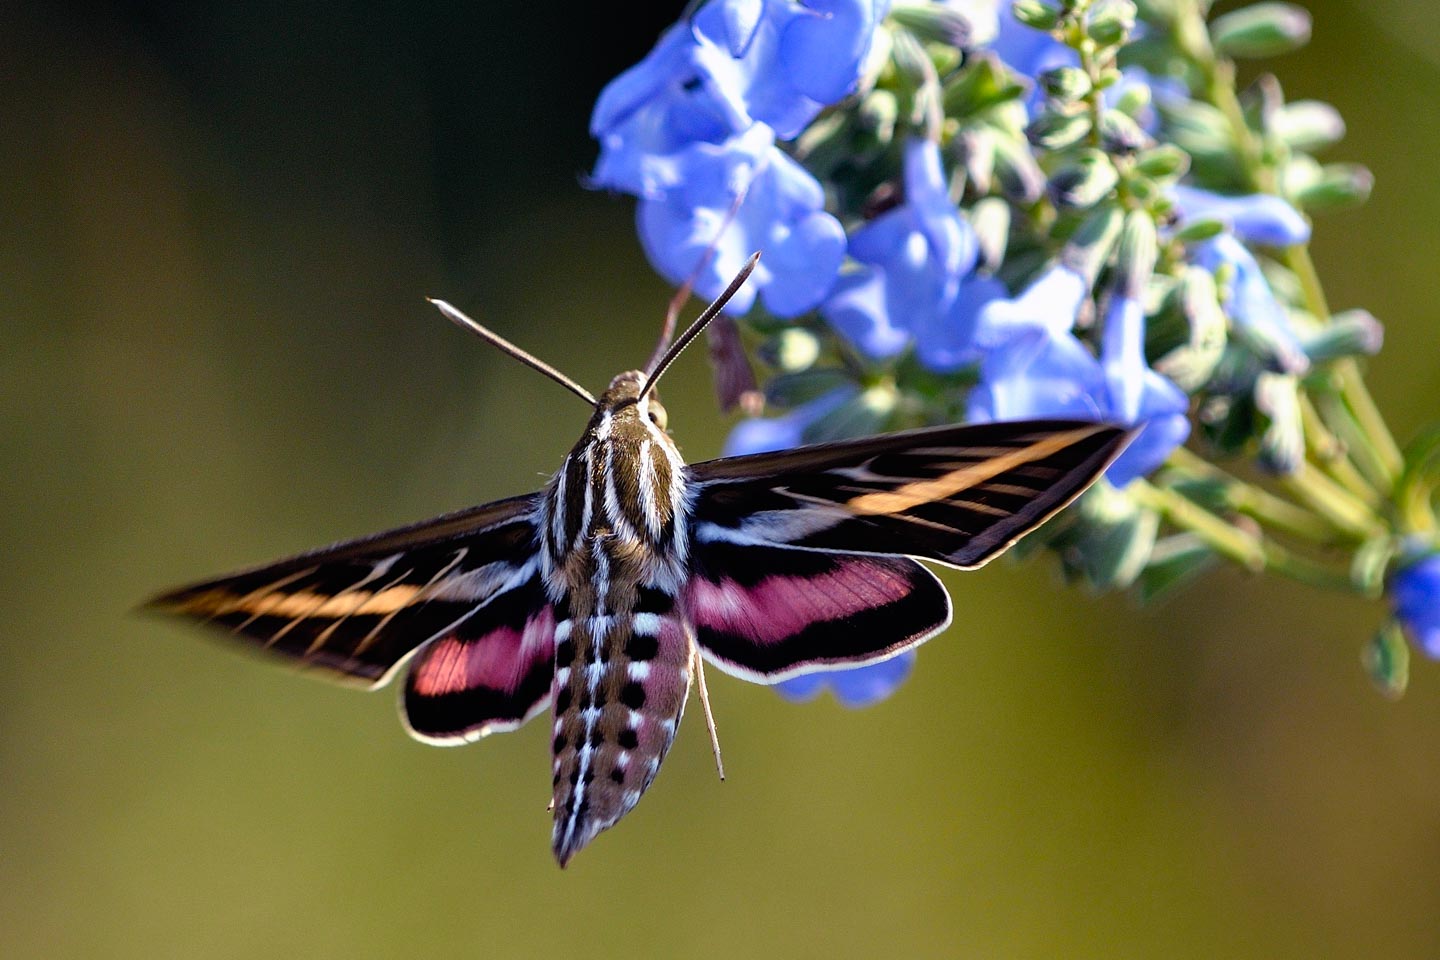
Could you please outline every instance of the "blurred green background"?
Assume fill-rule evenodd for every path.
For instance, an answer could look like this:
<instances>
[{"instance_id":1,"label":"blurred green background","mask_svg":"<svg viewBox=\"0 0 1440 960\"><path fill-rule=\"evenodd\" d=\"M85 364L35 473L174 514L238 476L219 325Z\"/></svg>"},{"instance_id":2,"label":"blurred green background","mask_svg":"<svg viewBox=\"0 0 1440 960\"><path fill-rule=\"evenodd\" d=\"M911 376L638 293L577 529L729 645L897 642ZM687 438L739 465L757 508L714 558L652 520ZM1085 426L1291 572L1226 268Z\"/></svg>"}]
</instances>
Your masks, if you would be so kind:
<instances>
[{"instance_id":1,"label":"blurred green background","mask_svg":"<svg viewBox=\"0 0 1440 960\"><path fill-rule=\"evenodd\" d=\"M548 855L548 761L543 724L457 751L422 747L403 736L389 695L360 696L238 653L190 628L131 615L133 604L159 586L537 487L577 436L586 412L555 386L448 327L420 297L444 296L595 388L647 356L669 292L647 269L633 235L630 200L583 191L588 107L604 81L641 56L679 7L563 4L7 3L3 29L0 425L6 469L0 488L0 953L7 957L1316 957L1435 957L1440 951L1440 666L1417 661L1408 698L1392 705L1370 691L1356 653L1382 615L1377 606L1223 572L1160 610L1062 588L1043 562L951 576L958 625L923 650L916 676L892 701L866 712L786 704L766 690L716 675L710 681L731 780L716 783L702 725L692 716L655 788L636 812L560 872ZM1440 415L1434 296L1440 202L1432 161L1440 151L1440 30L1425 0L1314 3L1316 42L1274 65L1290 95L1336 102L1352 131L1335 156L1369 163L1379 182L1370 205L1320 222L1315 253L1336 306L1369 306L1388 326L1387 351L1369 366L1374 390L1403 438ZM684 359L664 387L672 424L692 460L716 455L729 423L714 411L702 350Z\"/></svg>"}]
</instances>

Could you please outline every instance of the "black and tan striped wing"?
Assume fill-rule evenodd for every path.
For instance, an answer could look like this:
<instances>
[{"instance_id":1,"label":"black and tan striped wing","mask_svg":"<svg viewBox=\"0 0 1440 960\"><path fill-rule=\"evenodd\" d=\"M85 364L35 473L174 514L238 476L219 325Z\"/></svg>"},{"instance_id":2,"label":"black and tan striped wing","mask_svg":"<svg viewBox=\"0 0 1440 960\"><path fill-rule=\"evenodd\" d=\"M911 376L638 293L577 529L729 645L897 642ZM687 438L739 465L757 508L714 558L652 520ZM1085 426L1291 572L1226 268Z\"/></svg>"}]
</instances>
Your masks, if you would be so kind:
<instances>
[{"instance_id":1,"label":"black and tan striped wing","mask_svg":"<svg viewBox=\"0 0 1440 960\"><path fill-rule=\"evenodd\" d=\"M540 577L535 515L541 498L534 494L492 503L359 540L350 541L170 591L151 599L144 608L190 617L213 625L254 645L369 686L384 684L408 655L428 641L477 624L478 612L507 595L544 598L536 588Z\"/></svg>"},{"instance_id":2,"label":"black and tan striped wing","mask_svg":"<svg viewBox=\"0 0 1440 960\"><path fill-rule=\"evenodd\" d=\"M966 569L982 566L1082 493L1127 445L1133 433L1104 423L1057 420L1037 420L932 428L705 462L688 468L695 493L692 536L701 551L706 543L765 544L850 552L915 556Z\"/></svg>"}]
</instances>

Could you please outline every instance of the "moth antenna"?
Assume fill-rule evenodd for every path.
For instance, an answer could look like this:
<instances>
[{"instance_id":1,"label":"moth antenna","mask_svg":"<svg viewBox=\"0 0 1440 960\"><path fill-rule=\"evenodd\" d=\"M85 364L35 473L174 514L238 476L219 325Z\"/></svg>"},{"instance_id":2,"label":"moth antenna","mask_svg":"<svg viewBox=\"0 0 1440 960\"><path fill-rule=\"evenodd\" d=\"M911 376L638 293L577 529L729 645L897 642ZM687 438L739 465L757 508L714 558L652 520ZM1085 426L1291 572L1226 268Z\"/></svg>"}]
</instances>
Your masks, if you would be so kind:
<instances>
[{"instance_id":1,"label":"moth antenna","mask_svg":"<svg viewBox=\"0 0 1440 960\"><path fill-rule=\"evenodd\" d=\"M698 336L738 291L751 274L761 255L757 250L745 263L727 287L701 314L696 320L674 343L650 373L638 397L637 402L645 398L678 355Z\"/></svg>"},{"instance_id":2,"label":"moth antenna","mask_svg":"<svg viewBox=\"0 0 1440 960\"><path fill-rule=\"evenodd\" d=\"M718 736L708 695L705 678L703 658L698 647L692 642L692 657L697 684L698 693L708 732L719 778L723 783L725 776Z\"/></svg>"},{"instance_id":3,"label":"moth antenna","mask_svg":"<svg viewBox=\"0 0 1440 960\"><path fill-rule=\"evenodd\" d=\"M669 301L660 337L645 368L647 372L654 370L670 344L680 310L693 292L695 282L714 257L721 237L733 222L739 211L758 172L756 170L739 190L704 251L687 277Z\"/></svg>"},{"instance_id":4,"label":"moth antenna","mask_svg":"<svg viewBox=\"0 0 1440 960\"><path fill-rule=\"evenodd\" d=\"M511 357L541 373L572 392L593 407L599 402L592 394L569 377L485 327L445 301L427 297L427 301L433 305L448 319L457 326L478 336Z\"/></svg>"}]
</instances>

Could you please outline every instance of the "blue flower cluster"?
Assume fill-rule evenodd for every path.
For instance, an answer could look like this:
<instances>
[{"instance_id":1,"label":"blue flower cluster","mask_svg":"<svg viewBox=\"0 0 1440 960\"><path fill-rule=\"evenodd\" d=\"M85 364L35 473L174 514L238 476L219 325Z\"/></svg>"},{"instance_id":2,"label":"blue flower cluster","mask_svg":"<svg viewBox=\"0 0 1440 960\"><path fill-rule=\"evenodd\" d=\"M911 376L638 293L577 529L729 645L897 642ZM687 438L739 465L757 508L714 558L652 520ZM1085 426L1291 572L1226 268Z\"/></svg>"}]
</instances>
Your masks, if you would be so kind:
<instances>
[{"instance_id":1,"label":"blue flower cluster","mask_svg":"<svg viewBox=\"0 0 1440 960\"><path fill-rule=\"evenodd\" d=\"M1005 0L911 0L892 9L890 0L708 0L664 34L649 56L605 87L590 127L601 146L592 184L636 195L639 238L654 267L673 283L689 279L704 297L718 294L752 251L764 252L757 271L727 311L761 318L761 331L781 330L775 319L801 321L789 330L823 344L795 365L773 364L787 386L769 397L782 413L739 423L726 446L732 456L906 424L898 411L924 410L915 422L1008 420L1052 416L1094 419L1138 428L1138 437L1105 475L1117 495L1167 462L1197 422L1226 451L1249 449L1270 473L1292 474L1304 465L1298 378L1337 349L1296 318L1295 300L1272 283L1274 263L1256 254L1306 243L1310 222L1285 198L1245 191L1254 178L1236 175L1213 107L1190 100L1181 67L1119 52L1167 25L1141 23L1130 0L1089 5L1026 2L1025 23ZM881 698L909 673L912 657L854 670L815 674L781 685L781 693L807 699L827 687L853 706ZM1440 620L1426 621L1414 596L1440 597L1440 571L1418 564L1394 579L1397 613L1440 654ZM1131 553L1145 564L1159 521L1134 527L1150 541ZM1338 116L1307 137L1333 140ZM835 363L810 370L826 348Z\"/></svg>"},{"instance_id":2,"label":"blue flower cluster","mask_svg":"<svg viewBox=\"0 0 1440 960\"><path fill-rule=\"evenodd\" d=\"M648 257L662 275L678 285L701 267L693 287L705 297L718 295L754 250L765 254L747 286L730 302L730 313L748 313L758 292L771 314L792 318L815 308L831 289L845 255L845 233L837 217L826 211L824 191L818 180L777 146L777 141L796 137L823 108L844 98L857 84L889 0L716 0L701 7L690 20L674 25L645 59L615 79L603 91L592 114L591 131L602 149L591 178L594 186L636 194L639 235Z\"/></svg>"}]
</instances>

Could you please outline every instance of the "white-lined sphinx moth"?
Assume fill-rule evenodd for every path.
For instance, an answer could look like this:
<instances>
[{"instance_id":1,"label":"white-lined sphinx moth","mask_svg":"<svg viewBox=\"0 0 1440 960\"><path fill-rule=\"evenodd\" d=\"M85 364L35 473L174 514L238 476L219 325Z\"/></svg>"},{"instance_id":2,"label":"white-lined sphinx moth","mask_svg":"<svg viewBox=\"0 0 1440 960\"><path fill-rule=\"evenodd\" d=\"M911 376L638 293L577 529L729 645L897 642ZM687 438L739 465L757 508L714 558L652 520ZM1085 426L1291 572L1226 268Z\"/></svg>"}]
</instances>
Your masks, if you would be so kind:
<instances>
[{"instance_id":1,"label":"white-lined sphinx moth","mask_svg":"<svg viewBox=\"0 0 1440 960\"><path fill-rule=\"evenodd\" d=\"M427 743L456 744L516 728L548 707L552 714L554 853L561 864L633 807L653 779L672 741L693 681L698 685L713 739L702 661L749 680L769 683L826 667L865 664L896 655L943 630L952 617L948 594L918 558L966 569L981 566L1084 491L1129 441L1127 431L1099 423L1055 420L941 427L686 465L670 437L654 387L667 366L745 280L754 258L731 286L649 370L621 373L598 400L564 376L500 340L501 346L594 404L588 427L545 489L169 591L148 606L205 620L274 652L371 687L384 685L408 662L400 709L408 731ZM449 317L499 341L445 303L436 303Z\"/></svg>"}]
</instances>

